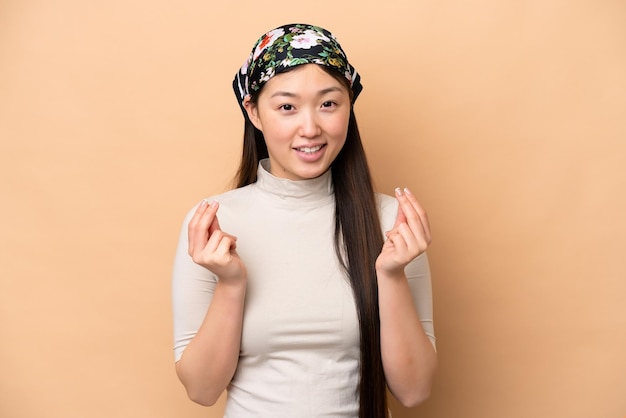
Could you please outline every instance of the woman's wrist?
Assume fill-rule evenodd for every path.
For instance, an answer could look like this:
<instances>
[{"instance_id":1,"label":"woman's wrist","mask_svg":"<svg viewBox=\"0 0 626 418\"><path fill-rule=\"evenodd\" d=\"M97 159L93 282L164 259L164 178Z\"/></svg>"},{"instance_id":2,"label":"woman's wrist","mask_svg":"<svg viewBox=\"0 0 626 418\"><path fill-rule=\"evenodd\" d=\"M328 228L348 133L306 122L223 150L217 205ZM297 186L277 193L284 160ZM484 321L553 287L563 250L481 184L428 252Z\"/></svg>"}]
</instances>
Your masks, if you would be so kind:
<instances>
[{"instance_id":1,"label":"woman's wrist","mask_svg":"<svg viewBox=\"0 0 626 418\"><path fill-rule=\"evenodd\" d=\"M403 268L391 271L380 269L376 269L376 272L378 280L395 281L406 279L406 276Z\"/></svg>"},{"instance_id":2,"label":"woman's wrist","mask_svg":"<svg viewBox=\"0 0 626 418\"><path fill-rule=\"evenodd\" d=\"M225 280L219 279L216 285L216 292L218 288L221 293L225 293L233 297L237 298L245 296L246 291L247 287L247 277L243 276L245 277L235 279L231 279Z\"/></svg>"}]
</instances>

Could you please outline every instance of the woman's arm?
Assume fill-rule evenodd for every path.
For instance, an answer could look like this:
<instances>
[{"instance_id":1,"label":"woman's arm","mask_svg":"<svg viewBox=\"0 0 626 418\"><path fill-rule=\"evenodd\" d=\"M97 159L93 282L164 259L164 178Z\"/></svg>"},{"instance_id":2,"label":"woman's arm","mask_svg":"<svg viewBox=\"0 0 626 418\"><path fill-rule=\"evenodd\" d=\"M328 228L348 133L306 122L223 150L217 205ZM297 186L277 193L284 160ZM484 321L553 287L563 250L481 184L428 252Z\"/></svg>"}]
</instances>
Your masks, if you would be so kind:
<instances>
[{"instance_id":1,"label":"woman's arm","mask_svg":"<svg viewBox=\"0 0 626 418\"><path fill-rule=\"evenodd\" d=\"M246 290L246 269L236 252L236 238L221 231L216 215L218 207L217 202L210 204L204 201L198 207L188 226L188 254L181 254L180 245L174 276L174 286L182 287L174 298L175 320L183 322L188 334L194 314L187 311L195 309L197 315L198 306L209 306L195 334L176 363L176 372L184 386L190 399L202 405L213 405L228 385L236 369L239 355L243 316L243 309ZM218 276L217 283L197 278L202 270L199 266L207 270L205 274ZM196 283L201 283L199 287L193 283L184 285L183 283L196 275ZM203 280L210 285L202 284Z\"/></svg>"},{"instance_id":2,"label":"woman's arm","mask_svg":"<svg viewBox=\"0 0 626 418\"><path fill-rule=\"evenodd\" d=\"M245 285L237 285L223 284L219 282L216 287L212 302L205 318L197 333L186 348L176 366L177 375L184 386L190 399L197 403L207 406L213 405L228 385L233 376L236 369L239 354L243 313L243 302L245 295Z\"/></svg>"},{"instance_id":3,"label":"woman's arm","mask_svg":"<svg viewBox=\"0 0 626 418\"><path fill-rule=\"evenodd\" d=\"M405 406L409 407L417 405L428 398L437 364L437 355L434 347L424 329L421 320L431 318L420 318L405 271L406 266L411 263L409 270L418 270L415 277L411 277L424 293L419 296L427 299L423 312L431 309L430 278L425 251L431 240L430 231L426 214L412 194L406 188L404 194L401 190L396 191L399 206L396 222L392 230L386 233L387 238L376 264L378 280L382 359L388 386L393 395Z\"/></svg>"},{"instance_id":4,"label":"woman's arm","mask_svg":"<svg viewBox=\"0 0 626 418\"><path fill-rule=\"evenodd\" d=\"M415 406L428 398L437 364L437 354L431 341L426 334L416 310L406 276L391 277L379 273L378 279L381 332L381 350L384 369L388 386L391 392L404 406L409 407Z\"/></svg>"}]
</instances>

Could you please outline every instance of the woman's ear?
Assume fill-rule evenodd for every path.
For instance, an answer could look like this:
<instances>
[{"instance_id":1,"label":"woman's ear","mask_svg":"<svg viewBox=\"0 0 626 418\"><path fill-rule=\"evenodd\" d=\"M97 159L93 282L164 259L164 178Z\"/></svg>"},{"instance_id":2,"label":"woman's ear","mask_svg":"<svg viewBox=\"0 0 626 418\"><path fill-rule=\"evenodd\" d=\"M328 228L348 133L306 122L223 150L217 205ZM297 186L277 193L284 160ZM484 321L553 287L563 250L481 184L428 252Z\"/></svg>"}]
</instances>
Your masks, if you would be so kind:
<instances>
[{"instance_id":1,"label":"woman's ear","mask_svg":"<svg viewBox=\"0 0 626 418\"><path fill-rule=\"evenodd\" d=\"M257 129L262 132L262 124L258 115L258 108L256 104L252 102L249 95L244 98L243 105L249 119L255 127Z\"/></svg>"}]
</instances>

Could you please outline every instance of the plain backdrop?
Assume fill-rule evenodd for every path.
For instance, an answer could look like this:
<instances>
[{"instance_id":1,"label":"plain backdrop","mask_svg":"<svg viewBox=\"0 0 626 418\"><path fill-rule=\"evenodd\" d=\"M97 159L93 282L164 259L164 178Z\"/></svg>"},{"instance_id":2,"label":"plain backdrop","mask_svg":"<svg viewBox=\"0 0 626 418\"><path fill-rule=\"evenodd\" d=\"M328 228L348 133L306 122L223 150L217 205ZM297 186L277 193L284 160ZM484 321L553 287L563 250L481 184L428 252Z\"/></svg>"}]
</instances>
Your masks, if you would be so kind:
<instances>
[{"instance_id":1,"label":"plain backdrop","mask_svg":"<svg viewBox=\"0 0 626 418\"><path fill-rule=\"evenodd\" d=\"M173 371L170 275L175 246L184 214L203 197L229 189L241 148L242 118L231 90L231 80L259 35L275 26L302 21L323 25L335 33L363 78L365 88L355 107L378 190L390 194L395 186L410 186L429 212L435 237L430 251L440 366L430 401L408 411L393 404L394 418L424 417L435 418L623 418L626 414L626 143L626 4L623 0L431 1L335 1L297 2L121 0L97 1L61 0L0 0L0 416L4 418L220 417L224 401L210 410L189 402Z\"/></svg>"}]
</instances>

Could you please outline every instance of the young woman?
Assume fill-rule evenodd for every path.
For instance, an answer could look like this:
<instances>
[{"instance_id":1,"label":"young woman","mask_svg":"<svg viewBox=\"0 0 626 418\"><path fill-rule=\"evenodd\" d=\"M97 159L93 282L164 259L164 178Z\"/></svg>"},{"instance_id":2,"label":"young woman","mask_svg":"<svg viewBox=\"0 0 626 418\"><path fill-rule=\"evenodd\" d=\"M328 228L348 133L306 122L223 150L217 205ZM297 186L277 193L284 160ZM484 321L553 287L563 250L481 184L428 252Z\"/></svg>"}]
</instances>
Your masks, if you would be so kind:
<instances>
[{"instance_id":1,"label":"young woman","mask_svg":"<svg viewBox=\"0 0 626 418\"><path fill-rule=\"evenodd\" d=\"M359 76L332 34L318 26L293 24L276 28L260 38L232 84L245 118L243 154L235 189L202 201L185 219L175 260L173 282L176 371L192 401L211 406L227 388L226 418L370 417L379 418L387 416L386 388L403 404L412 407L428 397L437 361L433 328L430 274L425 251L431 240L427 215L409 190L397 188L395 198L374 192L352 105L362 89Z\"/></svg>"}]
</instances>

